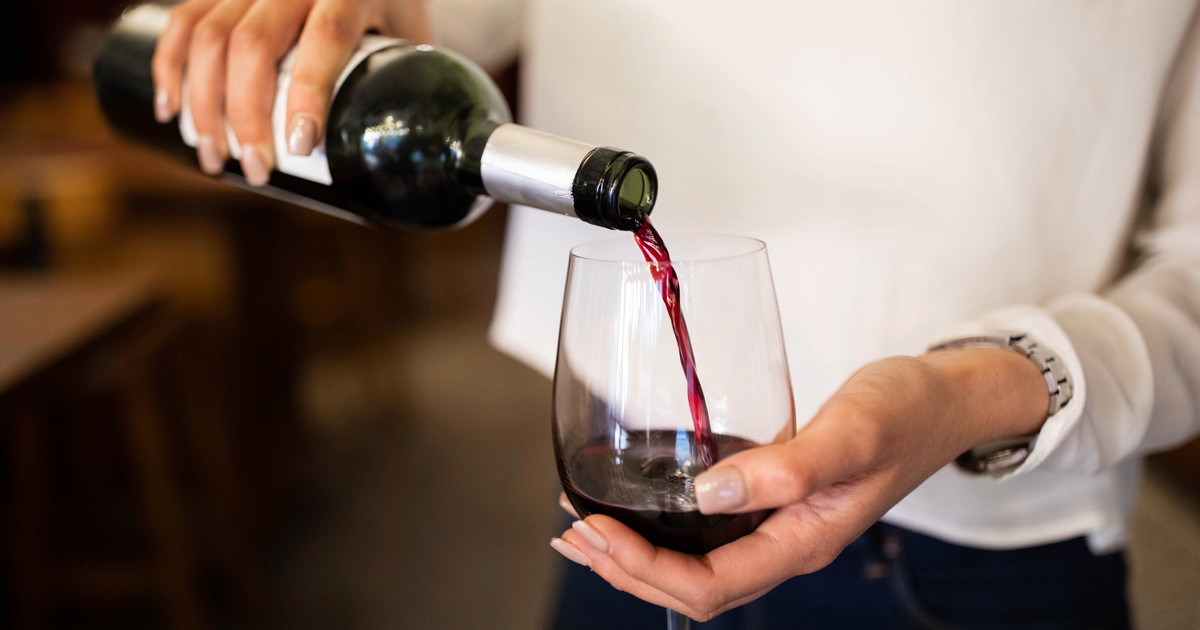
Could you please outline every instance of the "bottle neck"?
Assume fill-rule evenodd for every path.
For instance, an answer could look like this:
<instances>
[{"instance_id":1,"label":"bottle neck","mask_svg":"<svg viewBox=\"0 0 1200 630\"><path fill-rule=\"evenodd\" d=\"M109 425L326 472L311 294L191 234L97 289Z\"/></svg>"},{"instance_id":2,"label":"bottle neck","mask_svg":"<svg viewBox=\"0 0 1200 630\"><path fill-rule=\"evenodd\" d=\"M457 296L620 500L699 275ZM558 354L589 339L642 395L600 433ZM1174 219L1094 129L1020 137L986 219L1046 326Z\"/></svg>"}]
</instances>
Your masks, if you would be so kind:
<instances>
[{"instance_id":1,"label":"bottle neck","mask_svg":"<svg viewBox=\"0 0 1200 630\"><path fill-rule=\"evenodd\" d=\"M486 192L497 201L531 206L577 218L572 193L575 176L584 160L597 147L511 123L498 126L489 136L481 158L480 172Z\"/></svg>"},{"instance_id":2,"label":"bottle neck","mask_svg":"<svg viewBox=\"0 0 1200 630\"><path fill-rule=\"evenodd\" d=\"M648 216L654 205L657 182L653 166L643 158L627 151L598 147L509 123L499 126L489 136L480 161L480 173L483 185L489 196L498 201L535 207L573 217L610 229L637 230Z\"/></svg>"}]
</instances>

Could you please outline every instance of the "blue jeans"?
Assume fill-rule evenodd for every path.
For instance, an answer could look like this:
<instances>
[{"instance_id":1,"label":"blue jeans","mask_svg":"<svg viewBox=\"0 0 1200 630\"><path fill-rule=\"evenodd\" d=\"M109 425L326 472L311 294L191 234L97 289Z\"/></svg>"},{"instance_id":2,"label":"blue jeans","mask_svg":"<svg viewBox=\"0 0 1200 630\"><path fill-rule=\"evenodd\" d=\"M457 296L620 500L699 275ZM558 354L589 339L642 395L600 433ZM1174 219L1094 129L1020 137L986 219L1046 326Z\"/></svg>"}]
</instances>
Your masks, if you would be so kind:
<instances>
[{"instance_id":1,"label":"blue jeans","mask_svg":"<svg viewBox=\"0 0 1200 630\"><path fill-rule=\"evenodd\" d=\"M1129 616L1126 598L1126 568L1122 553L1093 556L1083 538L1023 549L998 551L962 547L879 522L845 549L833 563L819 572L790 579L759 599L693 627L704 630L815 629L845 628L929 630L1025 628L1041 630L1076 629L1129 630ZM665 630L665 611L614 589L588 569L566 561L557 608L551 626L555 630Z\"/></svg>"}]
</instances>

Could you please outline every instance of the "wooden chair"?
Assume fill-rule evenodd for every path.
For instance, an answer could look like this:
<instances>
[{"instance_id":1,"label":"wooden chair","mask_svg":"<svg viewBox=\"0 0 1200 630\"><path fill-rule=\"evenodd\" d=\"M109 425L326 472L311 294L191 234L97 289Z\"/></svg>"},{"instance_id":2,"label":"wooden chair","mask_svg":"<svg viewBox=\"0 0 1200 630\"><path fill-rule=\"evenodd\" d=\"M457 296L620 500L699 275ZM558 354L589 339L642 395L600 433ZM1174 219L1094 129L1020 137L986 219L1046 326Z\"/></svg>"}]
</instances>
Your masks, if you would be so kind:
<instances>
[{"instance_id":1,"label":"wooden chair","mask_svg":"<svg viewBox=\"0 0 1200 630\"><path fill-rule=\"evenodd\" d=\"M174 335L175 325L159 301L153 276L144 272L127 272L80 278L45 275L0 277L0 427L10 435L14 509L11 515L11 553L15 569L14 622L20 630L46 627L52 604L61 600L111 601L150 596L162 603L172 628L191 630L207 626L198 588L195 551L184 521L183 501L168 449L167 429L157 403L151 360ZM44 410L67 384L80 362L99 353L108 353L117 358L117 386L121 403L121 423L151 543L149 558L103 563L55 562L48 552L47 527L52 492L49 486L48 438Z\"/></svg>"}]
</instances>

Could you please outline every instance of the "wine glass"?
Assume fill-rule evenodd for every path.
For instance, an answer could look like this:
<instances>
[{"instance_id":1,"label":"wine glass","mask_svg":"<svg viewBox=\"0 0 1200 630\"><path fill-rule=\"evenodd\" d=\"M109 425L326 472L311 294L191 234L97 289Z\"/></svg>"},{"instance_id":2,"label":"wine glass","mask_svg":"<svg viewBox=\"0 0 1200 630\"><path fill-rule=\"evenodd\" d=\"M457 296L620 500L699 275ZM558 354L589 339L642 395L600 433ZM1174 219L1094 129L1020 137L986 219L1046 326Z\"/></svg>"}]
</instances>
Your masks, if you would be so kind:
<instances>
[{"instance_id":1,"label":"wine glass","mask_svg":"<svg viewBox=\"0 0 1200 630\"><path fill-rule=\"evenodd\" d=\"M697 508L694 480L711 462L760 445L785 442L795 434L795 415L788 366L765 244L752 238L705 234L668 234L673 259L667 256L662 239L645 239L641 230L637 240L626 235L581 245L572 250L563 308L555 376L552 431L560 480L579 517L602 513L621 521L656 545L691 554L703 554L753 531L771 512L703 515ZM687 618L668 610L669 628L687 628ZM686 348L689 344L695 362L689 374ZM674 298L678 305L677 318L669 316Z\"/></svg>"}]
</instances>

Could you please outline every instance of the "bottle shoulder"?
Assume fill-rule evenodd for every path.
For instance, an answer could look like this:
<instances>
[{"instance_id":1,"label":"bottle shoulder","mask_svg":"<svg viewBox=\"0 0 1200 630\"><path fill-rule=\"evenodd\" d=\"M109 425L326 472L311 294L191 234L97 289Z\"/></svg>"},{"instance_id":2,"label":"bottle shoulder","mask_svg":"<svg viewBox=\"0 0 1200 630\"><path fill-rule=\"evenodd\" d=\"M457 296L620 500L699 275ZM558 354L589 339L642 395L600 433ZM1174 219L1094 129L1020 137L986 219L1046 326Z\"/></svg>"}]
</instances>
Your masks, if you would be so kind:
<instances>
[{"instance_id":1,"label":"bottle shoulder","mask_svg":"<svg viewBox=\"0 0 1200 630\"><path fill-rule=\"evenodd\" d=\"M413 124L443 123L465 115L488 120L498 125L511 121L511 114L506 101L493 81L481 68L454 52L426 45L403 45L383 49L368 56L351 72L332 103L329 121L329 129L346 128L351 131L399 132L397 126L406 127L409 134Z\"/></svg>"},{"instance_id":2,"label":"bottle shoulder","mask_svg":"<svg viewBox=\"0 0 1200 630\"><path fill-rule=\"evenodd\" d=\"M424 227L432 220L454 224L467 215L477 196L485 194L479 174L479 158L487 138L496 127L512 119L504 96L484 71L456 53L430 46L395 46L371 54L352 70L335 96L329 115L326 137L326 152L334 184L378 211L380 221L400 223L416 220ZM417 208L430 208L429 217L419 218L413 215Z\"/></svg>"}]
</instances>

